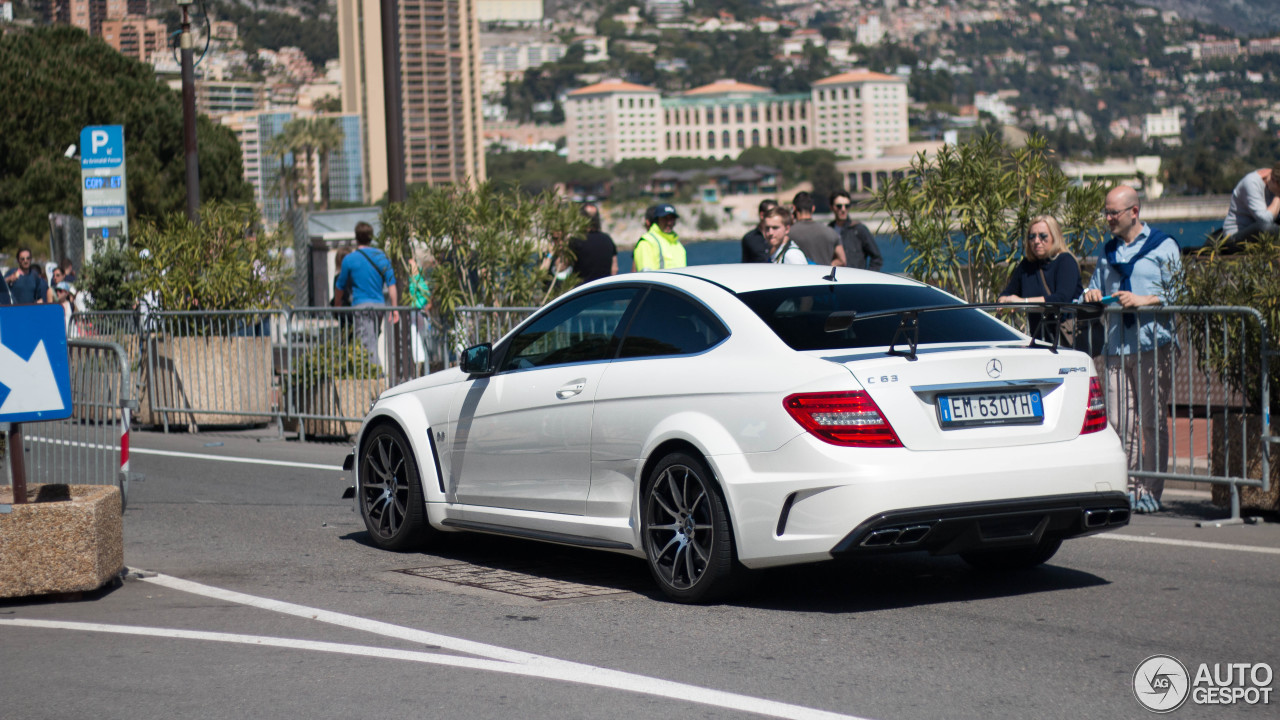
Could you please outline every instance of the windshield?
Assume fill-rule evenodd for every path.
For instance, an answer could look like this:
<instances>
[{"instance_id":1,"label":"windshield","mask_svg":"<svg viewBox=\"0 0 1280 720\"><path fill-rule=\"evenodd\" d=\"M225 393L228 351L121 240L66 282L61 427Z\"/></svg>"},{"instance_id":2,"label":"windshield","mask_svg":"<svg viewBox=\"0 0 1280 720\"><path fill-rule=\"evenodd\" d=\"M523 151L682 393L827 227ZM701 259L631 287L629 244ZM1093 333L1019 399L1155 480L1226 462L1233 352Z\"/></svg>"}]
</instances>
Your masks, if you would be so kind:
<instances>
[{"instance_id":1,"label":"windshield","mask_svg":"<svg viewBox=\"0 0 1280 720\"><path fill-rule=\"evenodd\" d=\"M827 318L835 311L854 311L861 313L944 305L963 305L961 301L932 287L908 285L834 284L781 288L743 293L737 296L760 317L783 341L795 350L821 350L889 346L900 323L899 315L853 321L846 329L826 332ZM919 317L919 343L988 342L1007 342L1021 339L1012 329L977 309L924 312ZM906 342L906 338L899 338L899 344Z\"/></svg>"}]
</instances>

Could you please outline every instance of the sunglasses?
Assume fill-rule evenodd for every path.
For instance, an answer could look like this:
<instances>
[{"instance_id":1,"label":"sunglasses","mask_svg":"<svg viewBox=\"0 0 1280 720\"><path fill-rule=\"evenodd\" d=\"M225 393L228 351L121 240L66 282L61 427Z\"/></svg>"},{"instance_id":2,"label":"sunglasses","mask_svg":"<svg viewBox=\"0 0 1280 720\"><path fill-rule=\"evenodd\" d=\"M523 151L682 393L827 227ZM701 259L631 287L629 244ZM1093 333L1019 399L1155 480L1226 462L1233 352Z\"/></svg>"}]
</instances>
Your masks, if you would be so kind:
<instances>
[{"instance_id":1,"label":"sunglasses","mask_svg":"<svg viewBox=\"0 0 1280 720\"><path fill-rule=\"evenodd\" d=\"M835 209L846 209L850 207L850 203L836 203L831 206Z\"/></svg>"},{"instance_id":2,"label":"sunglasses","mask_svg":"<svg viewBox=\"0 0 1280 720\"><path fill-rule=\"evenodd\" d=\"M1027 238L1028 242L1041 241L1049 241L1052 236L1048 233L1028 233Z\"/></svg>"}]
</instances>

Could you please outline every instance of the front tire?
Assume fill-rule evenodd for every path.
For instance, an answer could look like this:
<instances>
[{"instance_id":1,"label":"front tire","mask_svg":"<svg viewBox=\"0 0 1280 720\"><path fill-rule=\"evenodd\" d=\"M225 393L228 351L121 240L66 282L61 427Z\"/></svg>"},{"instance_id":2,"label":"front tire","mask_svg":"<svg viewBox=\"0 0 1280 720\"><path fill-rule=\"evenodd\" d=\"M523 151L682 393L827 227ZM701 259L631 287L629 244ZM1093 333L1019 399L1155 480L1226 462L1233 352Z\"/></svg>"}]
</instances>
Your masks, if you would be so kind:
<instances>
[{"instance_id":1,"label":"front tire","mask_svg":"<svg viewBox=\"0 0 1280 720\"><path fill-rule=\"evenodd\" d=\"M361 514L368 532L374 543L384 549L400 551L413 549L423 544L431 530L425 519L425 509L418 466L412 448L399 429L391 425L383 424L373 429L362 445L358 475L357 496Z\"/></svg>"},{"instance_id":2,"label":"front tire","mask_svg":"<svg viewBox=\"0 0 1280 720\"><path fill-rule=\"evenodd\" d=\"M644 486L641 502L641 527L644 549L651 573L665 595L675 601L685 603L704 603L720 598L736 588L743 571L737 564L733 536L726 505L708 468L700 459L678 451L666 456L655 466Z\"/></svg>"},{"instance_id":3,"label":"front tire","mask_svg":"<svg viewBox=\"0 0 1280 720\"><path fill-rule=\"evenodd\" d=\"M1053 557L1062 545L1062 539L1043 539L1036 545L1030 547L989 550L981 550L961 553L961 559L976 569L986 571L1012 571L1023 570L1043 564Z\"/></svg>"}]
</instances>

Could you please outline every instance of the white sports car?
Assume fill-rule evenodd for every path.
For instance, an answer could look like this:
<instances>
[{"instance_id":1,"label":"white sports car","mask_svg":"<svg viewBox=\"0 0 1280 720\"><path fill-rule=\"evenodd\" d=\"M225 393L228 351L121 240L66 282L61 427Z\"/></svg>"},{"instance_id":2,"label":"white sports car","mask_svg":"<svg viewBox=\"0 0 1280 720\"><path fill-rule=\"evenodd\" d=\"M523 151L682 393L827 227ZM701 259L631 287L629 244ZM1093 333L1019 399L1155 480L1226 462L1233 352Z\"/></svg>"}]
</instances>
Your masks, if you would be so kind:
<instances>
[{"instance_id":1,"label":"white sports car","mask_svg":"<svg viewBox=\"0 0 1280 720\"><path fill-rule=\"evenodd\" d=\"M679 602L704 602L725 595L749 569L869 554L915 551L959 555L974 566L1023 567L1047 561L1063 540L1127 524L1126 461L1119 439L1109 426L1092 362L1083 353L1038 343L983 311L930 286L890 275L842 268L762 265L707 266L617 276L586 284L546 306L496 343L467 348L459 367L417 379L383 392L365 420L347 465L355 470L355 499L372 539L384 549L408 549L442 531L478 531L602 549L644 557L664 594Z\"/></svg>"}]
</instances>

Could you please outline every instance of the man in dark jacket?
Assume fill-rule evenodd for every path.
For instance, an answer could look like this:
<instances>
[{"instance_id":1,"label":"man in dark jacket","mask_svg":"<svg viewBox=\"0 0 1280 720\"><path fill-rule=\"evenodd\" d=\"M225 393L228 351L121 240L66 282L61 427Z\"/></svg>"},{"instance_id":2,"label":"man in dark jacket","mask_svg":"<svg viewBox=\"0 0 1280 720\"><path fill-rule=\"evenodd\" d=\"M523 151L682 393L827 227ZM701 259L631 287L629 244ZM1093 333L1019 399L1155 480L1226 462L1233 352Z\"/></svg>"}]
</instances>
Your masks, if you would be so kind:
<instances>
[{"instance_id":1,"label":"man in dark jacket","mask_svg":"<svg viewBox=\"0 0 1280 720\"><path fill-rule=\"evenodd\" d=\"M778 202L773 199L766 199L761 201L758 207L759 222L756 227L745 235L742 239L742 263L771 263L769 245L762 231L764 220L769 211L778 206Z\"/></svg>"},{"instance_id":2,"label":"man in dark jacket","mask_svg":"<svg viewBox=\"0 0 1280 720\"><path fill-rule=\"evenodd\" d=\"M850 217L851 195L842 188L831 193L828 200L836 218L828 225L839 233L840 241L845 253L847 265L854 268L878 271L883 267L883 259L873 236L866 225Z\"/></svg>"},{"instance_id":3,"label":"man in dark jacket","mask_svg":"<svg viewBox=\"0 0 1280 720\"><path fill-rule=\"evenodd\" d=\"M584 204L581 212L588 218L589 230L584 239L572 238L570 244L575 256L573 271L578 274L584 283L604 277L616 275L618 271L616 245L609 235L601 231L601 223L598 206L592 204Z\"/></svg>"}]
</instances>

